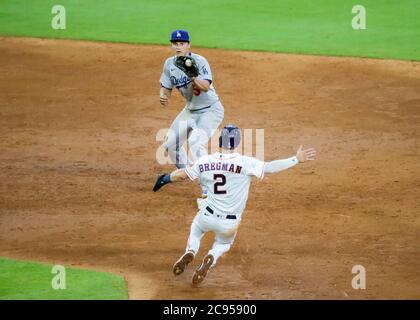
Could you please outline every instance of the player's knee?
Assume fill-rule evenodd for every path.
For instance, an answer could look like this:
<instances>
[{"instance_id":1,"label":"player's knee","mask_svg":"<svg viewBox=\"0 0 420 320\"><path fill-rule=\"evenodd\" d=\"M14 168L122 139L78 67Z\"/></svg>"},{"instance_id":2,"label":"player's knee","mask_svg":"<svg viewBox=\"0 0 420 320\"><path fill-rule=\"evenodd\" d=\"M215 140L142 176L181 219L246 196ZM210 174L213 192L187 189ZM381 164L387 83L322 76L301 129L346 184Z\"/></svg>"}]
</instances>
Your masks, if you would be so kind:
<instances>
[{"instance_id":1,"label":"player's knee","mask_svg":"<svg viewBox=\"0 0 420 320\"><path fill-rule=\"evenodd\" d=\"M171 151L176 151L177 147L176 144L169 140L165 140L165 142L163 142L162 147L167 153Z\"/></svg>"},{"instance_id":2,"label":"player's knee","mask_svg":"<svg viewBox=\"0 0 420 320\"><path fill-rule=\"evenodd\" d=\"M170 129L167 133L164 140L163 144L167 149L171 149L176 147L177 143L177 137L173 130Z\"/></svg>"}]
</instances>

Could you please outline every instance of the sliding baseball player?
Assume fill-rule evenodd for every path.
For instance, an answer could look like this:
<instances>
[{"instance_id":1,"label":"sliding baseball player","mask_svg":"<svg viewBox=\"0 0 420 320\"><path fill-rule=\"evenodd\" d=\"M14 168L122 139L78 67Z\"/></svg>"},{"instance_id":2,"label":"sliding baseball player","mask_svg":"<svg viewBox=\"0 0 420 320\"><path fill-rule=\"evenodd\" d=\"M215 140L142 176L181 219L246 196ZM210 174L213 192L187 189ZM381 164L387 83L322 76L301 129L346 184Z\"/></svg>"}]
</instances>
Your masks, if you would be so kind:
<instances>
[{"instance_id":1,"label":"sliding baseball player","mask_svg":"<svg viewBox=\"0 0 420 320\"><path fill-rule=\"evenodd\" d=\"M201 208L193 220L185 252L173 266L173 272L176 276L183 273L188 264L192 262L199 250L201 240L204 234L210 231L215 232L215 241L212 248L204 258L201 264L196 270L191 282L196 285L202 282L206 276L210 268L215 266L218 259L225 253L229 251L234 241L247 202L250 183L253 176L263 179L264 175L276 173L307 161L315 160L316 152L313 148L303 150L302 145L298 150L295 156L286 159L264 162L254 158L241 155L234 150L239 146L241 136L239 128L233 125L229 125L224 127L219 138L219 145L223 152L203 156L191 165L168 174L159 175L153 190L157 191L167 183L178 182L189 178L193 181L197 179L209 190L206 205Z\"/></svg>"}]
</instances>

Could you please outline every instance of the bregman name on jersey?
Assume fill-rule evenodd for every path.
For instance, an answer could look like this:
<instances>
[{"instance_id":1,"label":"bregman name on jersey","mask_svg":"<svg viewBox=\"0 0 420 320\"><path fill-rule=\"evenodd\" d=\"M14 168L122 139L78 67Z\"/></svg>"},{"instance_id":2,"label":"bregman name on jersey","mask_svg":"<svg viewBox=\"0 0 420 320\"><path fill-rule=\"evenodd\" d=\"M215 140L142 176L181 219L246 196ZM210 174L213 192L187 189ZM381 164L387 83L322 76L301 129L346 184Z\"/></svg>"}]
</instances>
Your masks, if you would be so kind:
<instances>
[{"instance_id":1,"label":"bregman name on jersey","mask_svg":"<svg viewBox=\"0 0 420 320\"><path fill-rule=\"evenodd\" d=\"M207 171L223 171L235 173L240 174L243 167L235 164L224 163L220 162L212 162L210 163L201 164L200 163L199 168L200 173Z\"/></svg>"}]
</instances>

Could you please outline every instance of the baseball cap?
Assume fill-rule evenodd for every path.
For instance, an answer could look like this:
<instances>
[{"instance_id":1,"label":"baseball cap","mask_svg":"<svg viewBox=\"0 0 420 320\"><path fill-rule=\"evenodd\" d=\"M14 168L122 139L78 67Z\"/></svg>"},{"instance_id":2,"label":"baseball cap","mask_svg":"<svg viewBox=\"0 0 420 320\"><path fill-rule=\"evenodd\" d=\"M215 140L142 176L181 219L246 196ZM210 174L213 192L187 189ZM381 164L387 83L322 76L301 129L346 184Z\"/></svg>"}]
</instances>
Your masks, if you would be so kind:
<instances>
[{"instance_id":1,"label":"baseball cap","mask_svg":"<svg viewBox=\"0 0 420 320\"><path fill-rule=\"evenodd\" d=\"M177 41L184 42L189 42L189 35L187 31L185 30L174 30L171 35L171 40L169 41L173 42Z\"/></svg>"}]
</instances>

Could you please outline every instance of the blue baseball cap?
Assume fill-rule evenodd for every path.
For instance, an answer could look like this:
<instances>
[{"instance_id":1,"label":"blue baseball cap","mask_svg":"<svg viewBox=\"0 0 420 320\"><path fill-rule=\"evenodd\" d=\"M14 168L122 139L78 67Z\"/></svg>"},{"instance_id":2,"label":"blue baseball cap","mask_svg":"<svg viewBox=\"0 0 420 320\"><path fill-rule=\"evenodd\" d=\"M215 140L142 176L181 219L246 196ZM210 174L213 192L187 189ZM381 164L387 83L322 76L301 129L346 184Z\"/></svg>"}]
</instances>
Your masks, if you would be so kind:
<instances>
[{"instance_id":1,"label":"blue baseball cap","mask_svg":"<svg viewBox=\"0 0 420 320\"><path fill-rule=\"evenodd\" d=\"M178 41L183 42L189 42L189 35L187 31L185 30L174 30L171 35L171 40L169 41L174 42Z\"/></svg>"}]
</instances>

